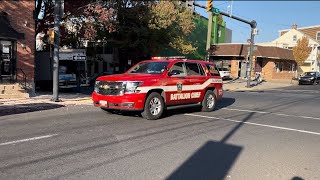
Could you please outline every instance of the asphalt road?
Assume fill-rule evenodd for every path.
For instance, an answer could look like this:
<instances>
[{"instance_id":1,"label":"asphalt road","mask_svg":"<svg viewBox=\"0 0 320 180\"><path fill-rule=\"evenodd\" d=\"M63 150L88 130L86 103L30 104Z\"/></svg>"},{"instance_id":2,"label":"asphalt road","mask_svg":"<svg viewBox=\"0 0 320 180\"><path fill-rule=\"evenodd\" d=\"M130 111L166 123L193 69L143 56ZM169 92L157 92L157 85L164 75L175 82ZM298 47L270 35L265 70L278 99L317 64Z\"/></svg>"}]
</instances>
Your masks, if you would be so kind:
<instances>
[{"instance_id":1,"label":"asphalt road","mask_svg":"<svg viewBox=\"0 0 320 180\"><path fill-rule=\"evenodd\" d=\"M293 180L304 179L320 179L320 98L319 94L300 91L279 91L268 92L226 92L224 98L219 104L214 112L206 113L200 112L195 108L188 108L168 111L163 119L152 121L145 120L136 114L111 115L89 105L64 107L0 117L0 179L106 179L119 180L130 179L139 180L166 179L170 180L181 179L234 179L239 180L276 179Z\"/></svg>"}]
</instances>

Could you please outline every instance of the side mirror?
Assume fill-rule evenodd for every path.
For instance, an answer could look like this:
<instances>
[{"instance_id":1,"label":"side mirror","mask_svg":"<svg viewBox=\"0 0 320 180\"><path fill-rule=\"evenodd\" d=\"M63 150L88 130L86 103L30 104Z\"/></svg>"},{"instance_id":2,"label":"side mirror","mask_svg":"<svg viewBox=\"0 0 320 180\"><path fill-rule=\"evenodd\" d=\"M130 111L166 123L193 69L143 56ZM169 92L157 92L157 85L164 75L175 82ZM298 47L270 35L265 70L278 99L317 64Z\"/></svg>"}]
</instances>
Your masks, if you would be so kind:
<instances>
[{"instance_id":1,"label":"side mirror","mask_svg":"<svg viewBox=\"0 0 320 180\"><path fill-rule=\"evenodd\" d=\"M180 73L180 71L178 70L173 70L169 72L168 75L169 76L175 75L179 75Z\"/></svg>"}]
</instances>

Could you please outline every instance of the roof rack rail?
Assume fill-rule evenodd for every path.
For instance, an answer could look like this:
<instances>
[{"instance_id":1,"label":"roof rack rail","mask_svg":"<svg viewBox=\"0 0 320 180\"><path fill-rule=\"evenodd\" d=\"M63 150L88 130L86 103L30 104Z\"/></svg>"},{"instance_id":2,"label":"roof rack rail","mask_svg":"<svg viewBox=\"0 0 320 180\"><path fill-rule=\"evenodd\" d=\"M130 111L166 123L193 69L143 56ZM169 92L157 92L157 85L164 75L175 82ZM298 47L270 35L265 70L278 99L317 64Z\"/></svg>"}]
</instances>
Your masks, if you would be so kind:
<instances>
[{"instance_id":1,"label":"roof rack rail","mask_svg":"<svg viewBox=\"0 0 320 180\"><path fill-rule=\"evenodd\" d=\"M186 59L186 57L184 56L171 56L165 57L157 56L159 57L154 57L150 58L153 60L160 59L168 59L166 60L171 59Z\"/></svg>"}]
</instances>

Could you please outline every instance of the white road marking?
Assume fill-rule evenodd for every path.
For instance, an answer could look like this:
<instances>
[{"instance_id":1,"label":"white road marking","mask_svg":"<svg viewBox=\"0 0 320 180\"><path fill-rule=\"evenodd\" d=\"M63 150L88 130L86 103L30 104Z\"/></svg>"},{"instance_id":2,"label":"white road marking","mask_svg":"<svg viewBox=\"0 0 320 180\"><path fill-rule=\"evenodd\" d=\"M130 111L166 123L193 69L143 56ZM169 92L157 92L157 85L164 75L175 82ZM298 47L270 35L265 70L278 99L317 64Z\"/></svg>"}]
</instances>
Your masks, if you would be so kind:
<instances>
[{"instance_id":1,"label":"white road marking","mask_svg":"<svg viewBox=\"0 0 320 180\"><path fill-rule=\"evenodd\" d=\"M24 142L37 140L42 139L48 138L59 135L57 134L50 134L52 135L48 135L42 136L34 137L26 139L24 139L13 141L2 143L0 143L0 146L8 145L13 144Z\"/></svg>"},{"instance_id":2,"label":"white road marking","mask_svg":"<svg viewBox=\"0 0 320 180\"><path fill-rule=\"evenodd\" d=\"M250 112L253 112L263 114L269 114L281 116L292 117L297 117L307 119L320 120L320 118L314 117L304 116L292 115L279 113L267 112L263 111L247 110L242 109L226 108L220 108L222 109L234 111Z\"/></svg>"},{"instance_id":3,"label":"white road marking","mask_svg":"<svg viewBox=\"0 0 320 180\"><path fill-rule=\"evenodd\" d=\"M230 119L224 118L220 118L216 117L206 116L194 114L185 114L185 115L189 116L202 117L200 118L214 119L228 121L234 122L247 124L252 125L266 127L277 129L292 131L304 133L308 134L319 135L320 137L320 133L311 131L302 130L290 128L283 127L277 126L275 126L263 124L249 122L245 122L237 120Z\"/></svg>"}]
</instances>

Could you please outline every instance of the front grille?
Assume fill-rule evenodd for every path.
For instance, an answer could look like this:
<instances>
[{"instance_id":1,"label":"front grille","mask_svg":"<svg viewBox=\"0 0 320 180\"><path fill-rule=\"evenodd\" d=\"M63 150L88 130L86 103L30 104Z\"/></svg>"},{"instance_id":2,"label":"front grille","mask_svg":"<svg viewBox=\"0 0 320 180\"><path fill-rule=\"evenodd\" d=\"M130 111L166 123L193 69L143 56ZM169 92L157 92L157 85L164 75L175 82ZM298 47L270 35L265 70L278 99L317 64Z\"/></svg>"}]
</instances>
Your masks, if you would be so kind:
<instances>
[{"instance_id":1,"label":"front grille","mask_svg":"<svg viewBox=\"0 0 320 180\"><path fill-rule=\"evenodd\" d=\"M120 95L122 90L123 90L123 83L121 82L104 81L100 81L99 84L98 93L102 95Z\"/></svg>"}]
</instances>

